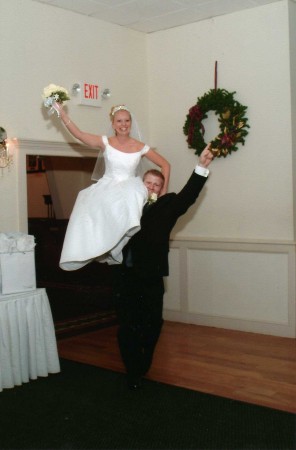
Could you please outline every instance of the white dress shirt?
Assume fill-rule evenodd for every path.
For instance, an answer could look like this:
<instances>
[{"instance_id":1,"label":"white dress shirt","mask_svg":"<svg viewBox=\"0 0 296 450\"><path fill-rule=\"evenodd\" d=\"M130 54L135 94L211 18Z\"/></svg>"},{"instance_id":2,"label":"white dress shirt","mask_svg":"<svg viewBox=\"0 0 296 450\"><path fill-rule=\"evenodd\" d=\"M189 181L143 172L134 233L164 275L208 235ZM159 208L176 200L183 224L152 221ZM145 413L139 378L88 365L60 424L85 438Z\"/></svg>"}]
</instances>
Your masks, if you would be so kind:
<instances>
[{"instance_id":1,"label":"white dress shirt","mask_svg":"<svg viewBox=\"0 0 296 450\"><path fill-rule=\"evenodd\" d=\"M202 167L198 165L196 165L195 170L195 172L199 175L204 177L208 177L209 173L209 169Z\"/></svg>"}]
</instances>

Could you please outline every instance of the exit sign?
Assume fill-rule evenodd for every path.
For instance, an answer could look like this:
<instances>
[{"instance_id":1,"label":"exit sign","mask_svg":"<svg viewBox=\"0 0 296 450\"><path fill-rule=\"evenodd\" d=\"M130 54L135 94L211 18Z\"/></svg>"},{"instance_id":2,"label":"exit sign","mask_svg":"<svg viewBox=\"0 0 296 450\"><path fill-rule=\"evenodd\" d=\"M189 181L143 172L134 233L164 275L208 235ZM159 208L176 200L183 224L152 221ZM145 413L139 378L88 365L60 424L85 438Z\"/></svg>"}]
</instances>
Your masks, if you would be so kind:
<instances>
[{"instance_id":1,"label":"exit sign","mask_svg":"<svg viewBox=\"0 0 296 450\"><path fill-rule=\"evenodd\" d=\"M80 82L75 85L75 86L79 85L81 87L80 88L73 91L74 95L76 95L77 101L78 99L78 104L92 106L97 107L101 107L101 90L99 84L88 82Z\"/></svg>"}]
</instances>

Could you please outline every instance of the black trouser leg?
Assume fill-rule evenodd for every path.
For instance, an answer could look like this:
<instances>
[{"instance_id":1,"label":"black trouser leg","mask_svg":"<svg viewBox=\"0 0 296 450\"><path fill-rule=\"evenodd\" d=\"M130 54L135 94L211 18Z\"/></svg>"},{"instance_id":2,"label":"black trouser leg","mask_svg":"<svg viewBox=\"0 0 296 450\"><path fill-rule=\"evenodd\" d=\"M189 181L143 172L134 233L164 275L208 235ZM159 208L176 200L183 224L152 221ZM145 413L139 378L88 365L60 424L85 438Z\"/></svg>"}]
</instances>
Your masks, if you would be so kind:
<instances>
[{"instance_id":1,"label":"black trouser leg","mask_svg":"<svg viewBox=\"0 0 296 450\"><path fill-rule=\"evenodd\" d=\"M162 277L155 280L145 280L137 278L131 270L118 271L119 276L116 280L115 285L115 297L119 322L118 341L121 354L124 363L128 374L132 378L136 378L141 376L147 372L151 366L154 350L158 340L161 330L163 321L162 316L164 287Z\"/></svg>"},{"instance_id":2,"label":"black trouser leg","mask_svg":"<svg viewBox=\"0 0 296 450\"><path fill-rule=\"evenodd\" d=\"M130 380L139 378L142 374L142 359L141 334L138 303L138 291L136 283L135 283L132 270L121 267L115 269L115 276L113 284L115 304L116 306L119 325L118 333L117 335L120 353L128 375Z\"/></svg>"},{"instance_id":3,"label":"black trouser leg","mask_svg":"<svg viewBox=\"0 0 296 450\"><path fill-rule=\"evenodd\" d=\"M143 374L147 373L151 366L154 352L156 346L160 335L163 323L162 313L163 311L163 295L164 291L162 278L154 285L148 287L145 291L143 299L141 315L141 345L143 353Z\"/></svg>"},{"instance_id":4,"label":"black trouser leg","mask_svg":"<svg viewBox=\"0 0 296 450\"><path fill-rule=\"evenodd\" d=\"M117 337L121 356L125 366L131 382L138 379L142 376L143 370L142 371L143 363L143 355L141 345L141 337L139 328L132 326L120 325L119 328Z\"/></svg>"}]
</instances>

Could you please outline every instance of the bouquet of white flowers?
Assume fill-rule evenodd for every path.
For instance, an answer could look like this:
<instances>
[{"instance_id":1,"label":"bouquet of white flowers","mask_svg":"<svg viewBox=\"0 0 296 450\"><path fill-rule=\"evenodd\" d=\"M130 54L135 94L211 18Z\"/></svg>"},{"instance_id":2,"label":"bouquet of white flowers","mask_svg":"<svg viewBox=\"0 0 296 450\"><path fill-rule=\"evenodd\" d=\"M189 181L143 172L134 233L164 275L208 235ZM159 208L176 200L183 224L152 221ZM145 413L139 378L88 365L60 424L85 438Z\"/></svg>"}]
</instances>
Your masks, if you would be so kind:
<instances>
[{"instance_id":1,"label":"bouquet of white flowers","mask_svg":"<svg viewBox=\"0 0 296 450\"><path fill-rule=\"evenodd\" d=\"M70 100L69 94L67 90L64 88L60 86L53 84L51 84L44 88L42 96L44 105L45 107L50 108L48 112L49 115L53 114L56 110L56 112L59 118L60 114L59 109L57 104L59 103L63 103L65 101Z\"/></svg>"}]
</instances>

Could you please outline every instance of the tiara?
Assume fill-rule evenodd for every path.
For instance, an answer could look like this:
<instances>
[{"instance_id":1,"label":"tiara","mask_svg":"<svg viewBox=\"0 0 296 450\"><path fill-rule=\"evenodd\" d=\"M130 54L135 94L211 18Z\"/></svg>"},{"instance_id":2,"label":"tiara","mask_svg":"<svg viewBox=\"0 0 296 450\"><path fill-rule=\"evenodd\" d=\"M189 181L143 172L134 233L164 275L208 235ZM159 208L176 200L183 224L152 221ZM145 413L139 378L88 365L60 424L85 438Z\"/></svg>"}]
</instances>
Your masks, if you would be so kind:
<instances>
[{"instance_id":1,"label":"tiara","mask_svg":"<svg viewBox=\"0 0 296 450\"><path fill-rule=\"evenodd\" d=\"M124 105L118 105L120 106L115 106L112 111L111 114L113 117L115 114L115 113L121 110L123 110L129 112L131 111Z\"/></svg>"}]
</instances>

